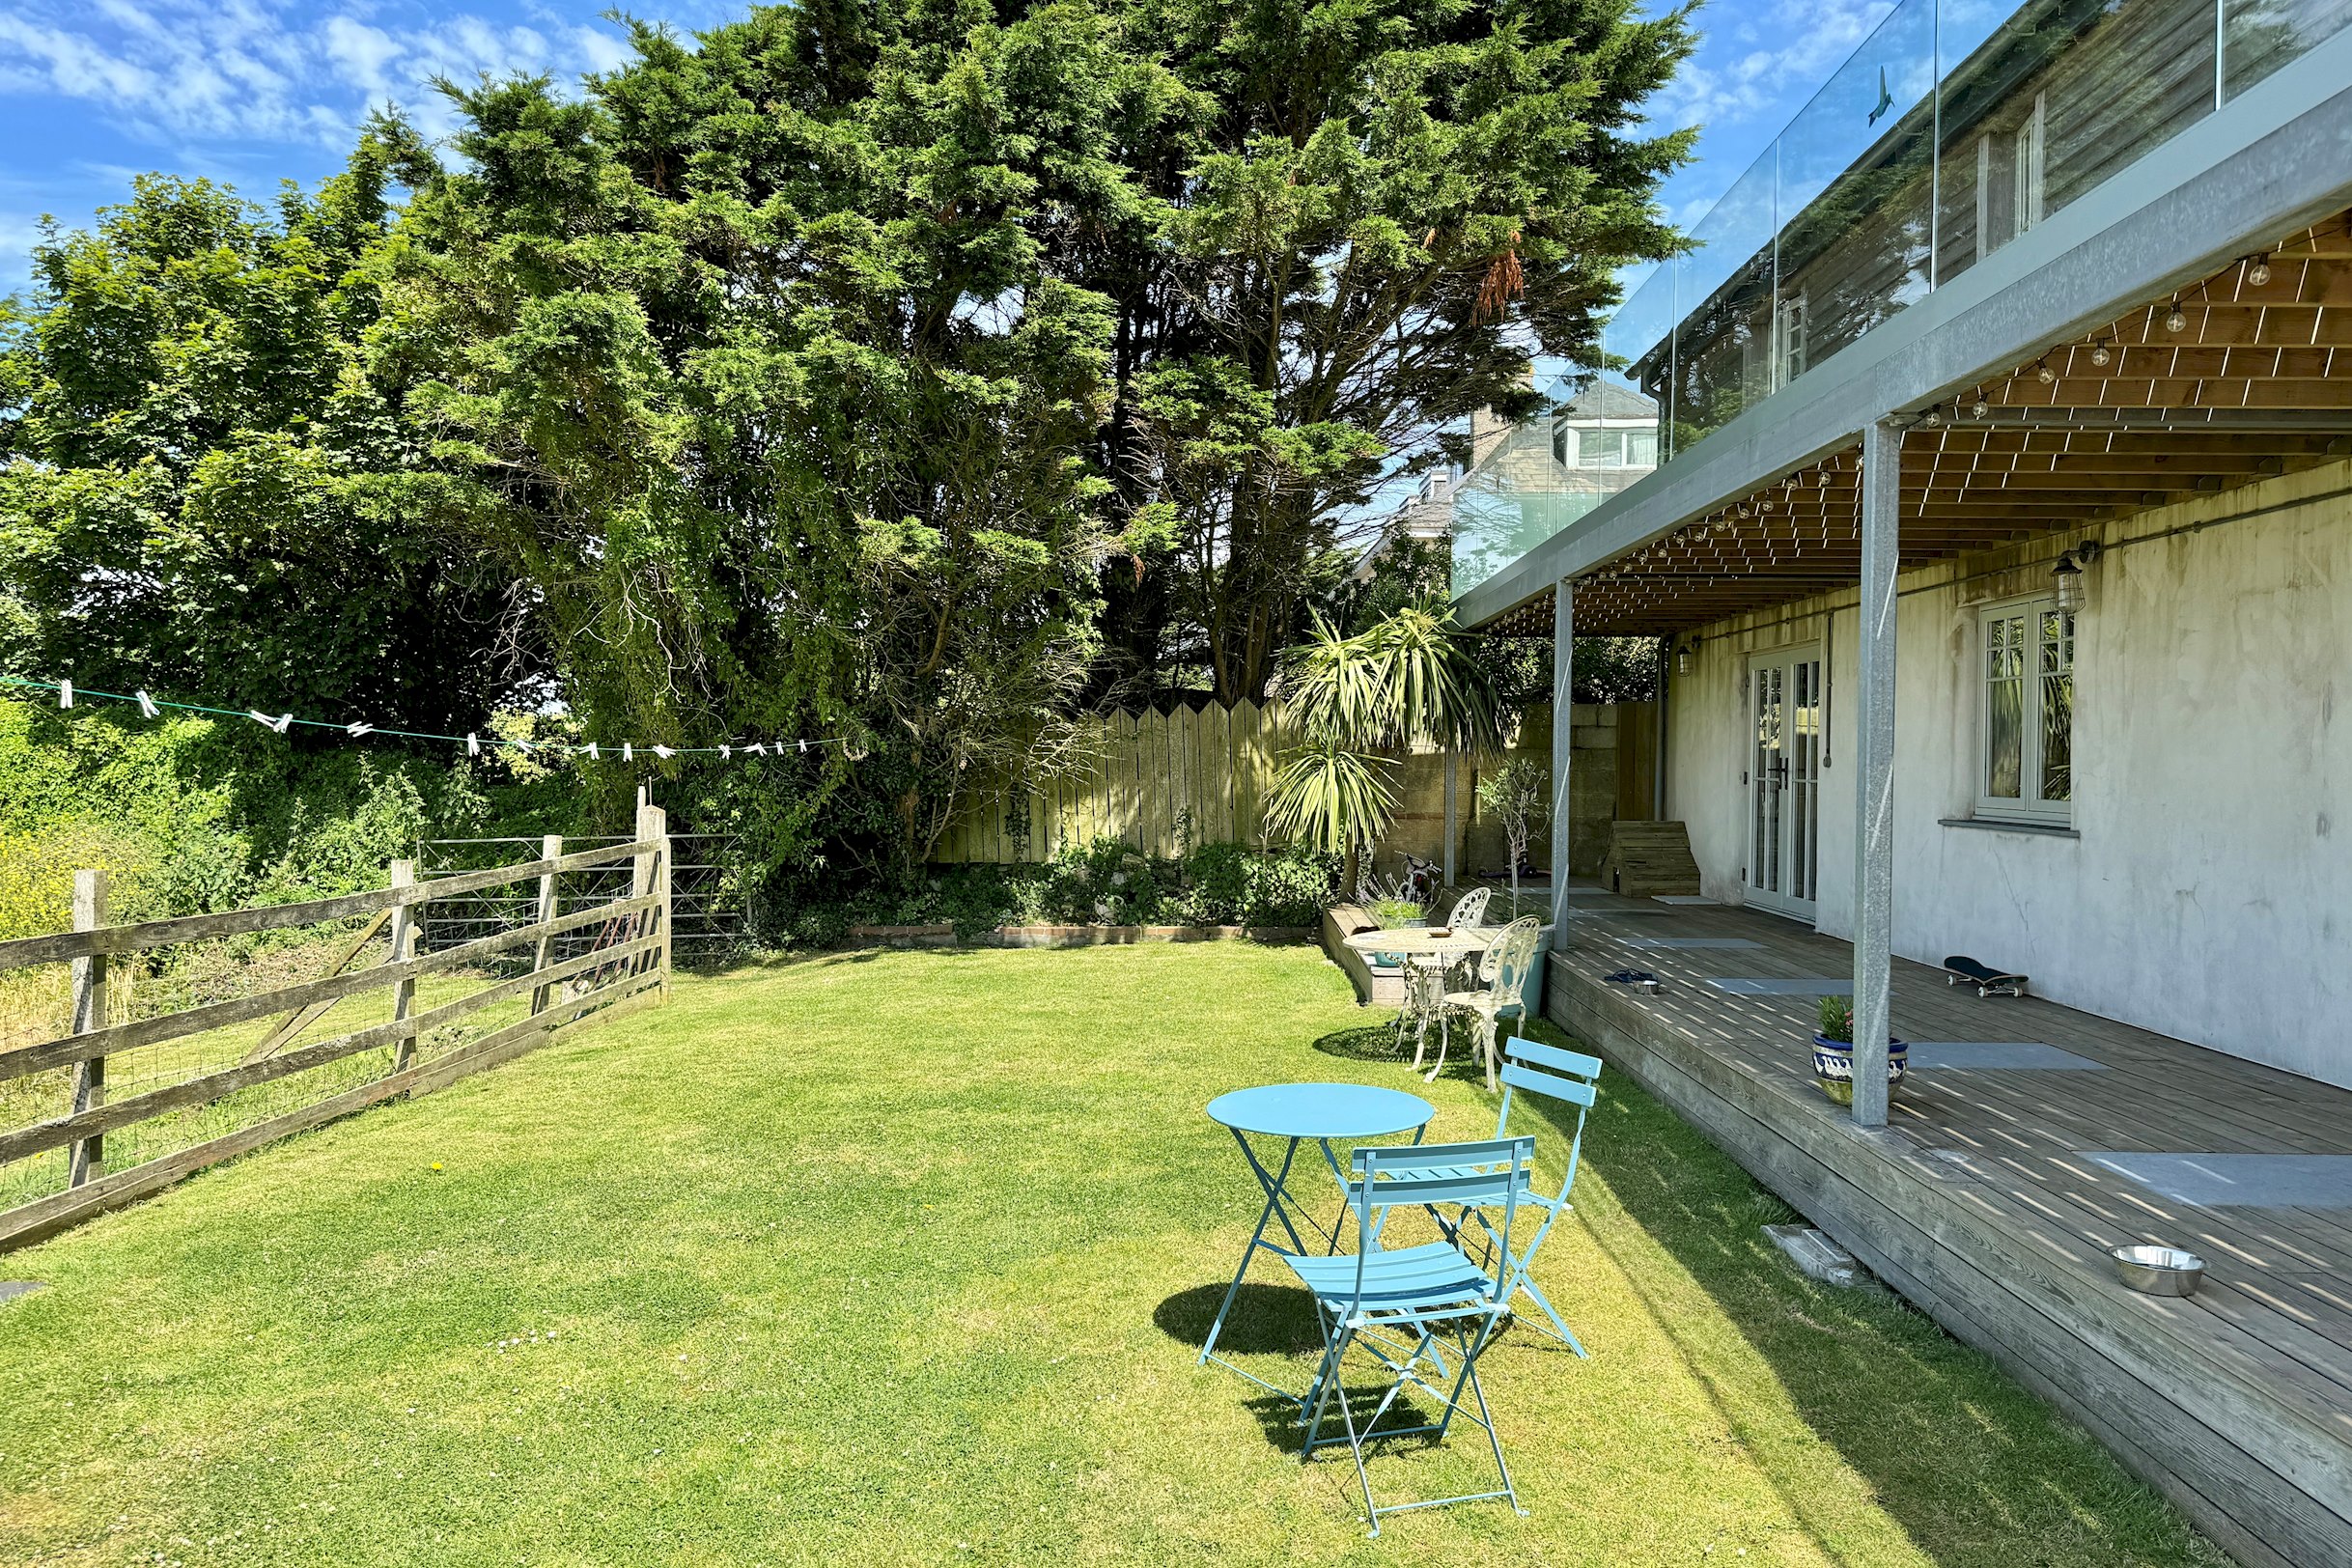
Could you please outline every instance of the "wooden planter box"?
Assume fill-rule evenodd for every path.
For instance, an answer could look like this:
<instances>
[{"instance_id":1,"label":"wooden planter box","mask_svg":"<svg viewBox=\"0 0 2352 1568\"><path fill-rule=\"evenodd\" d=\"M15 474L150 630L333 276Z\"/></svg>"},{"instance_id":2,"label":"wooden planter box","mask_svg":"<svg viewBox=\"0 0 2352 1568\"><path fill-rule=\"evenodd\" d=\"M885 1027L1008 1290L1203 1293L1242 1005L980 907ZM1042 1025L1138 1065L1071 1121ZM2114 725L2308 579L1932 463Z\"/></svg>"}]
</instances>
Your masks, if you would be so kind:
<instances>
[{"instance_id":1,"label":"wooden planter box","mask_svg":"<svg viewBox=\"0 0 2352 1568\"><path fill-rule=\"evenodd\" d=\"M1192 926L1025 925L1000 927L993 934L995 945L1041 948L1134 944L1143 942L1195 942L1228 940L1248 940L1278 943L1299 943L1312 939L1310 930L1297 927Z\"/></svg>"},{"instance_id":2,"label":"wooden planter box","mask_svg":"<svg viewBox=\"0 0 2352 1568\"><path fill-rule=\"evenodd\" d=\"M951 923L917 925L861 925L851 928L854 940L893 947L953 947L961 945L1036 948L1060 948L1161 942L1246 940L1273 943L1302 943L1311 940L1314 933L1304 927L1162 926L1079 924L1058 925L1006 925L977 936L961 944Z\"/></svg>"}]
</instances>

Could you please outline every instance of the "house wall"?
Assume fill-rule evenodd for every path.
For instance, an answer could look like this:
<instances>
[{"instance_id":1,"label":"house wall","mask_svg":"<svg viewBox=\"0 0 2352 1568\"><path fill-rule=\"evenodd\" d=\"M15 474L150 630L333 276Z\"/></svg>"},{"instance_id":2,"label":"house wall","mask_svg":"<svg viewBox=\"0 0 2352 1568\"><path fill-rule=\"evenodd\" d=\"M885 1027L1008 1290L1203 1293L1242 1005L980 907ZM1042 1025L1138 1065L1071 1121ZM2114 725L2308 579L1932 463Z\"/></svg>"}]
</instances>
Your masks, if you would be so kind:
<instances>
[{"instance_id":1,"label":"house wall","mask_svg":"<svg viewBox=\"0 0 2352 1568\"><path fill-rule=\"evenodd\" d=\"M1903 574L1898 611L1894 950L1930 964L1955 951L2032 973L2035 992L2066 1004L2338 1084L2352 1085L2352 464L2338 463L2042 542ZM1708 896L1742 903L1746 854L1742 676L1750 654L1808 641L1827 645L1831 706L1823 796L1818 928L1850 937L1853 924L1855 597L1850 593L1704 629L1689 673L1674 678L1669 703L1668 814L1687 822ZM1945 826L1973 814L1978 733L1977 608L2044 588L2058 550L2097 534L2109 549L2089 570L2077 632L2074 837Z\"/></svg>"}]
</instances>

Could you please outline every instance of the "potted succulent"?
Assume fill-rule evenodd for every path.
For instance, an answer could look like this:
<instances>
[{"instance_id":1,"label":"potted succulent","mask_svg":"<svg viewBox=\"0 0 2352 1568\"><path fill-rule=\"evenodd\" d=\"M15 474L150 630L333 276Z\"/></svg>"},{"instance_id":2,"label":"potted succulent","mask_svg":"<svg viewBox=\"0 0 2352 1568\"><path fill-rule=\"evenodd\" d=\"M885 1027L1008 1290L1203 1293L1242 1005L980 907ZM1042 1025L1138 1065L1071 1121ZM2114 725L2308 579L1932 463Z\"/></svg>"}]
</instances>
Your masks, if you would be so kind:
<instances>
[{"instance_id":1,"label":"potted succulent","mask_svg":"<svg viewBox=\"0 0 2352 1568\"><path fill-rule=\"evenodd\" d=\"M1821 996L1818 1009L1818 1027L1812 1038L1813 1062L1818 1081L1826 1096L1835 1104L1850 1106L1853 1100L1852 1003L1846 996ZM1888 1049L1888 1081L1890 1094L1907 1073L1907 1044L1890 1034Z\"/></svg>"}]
</instances>

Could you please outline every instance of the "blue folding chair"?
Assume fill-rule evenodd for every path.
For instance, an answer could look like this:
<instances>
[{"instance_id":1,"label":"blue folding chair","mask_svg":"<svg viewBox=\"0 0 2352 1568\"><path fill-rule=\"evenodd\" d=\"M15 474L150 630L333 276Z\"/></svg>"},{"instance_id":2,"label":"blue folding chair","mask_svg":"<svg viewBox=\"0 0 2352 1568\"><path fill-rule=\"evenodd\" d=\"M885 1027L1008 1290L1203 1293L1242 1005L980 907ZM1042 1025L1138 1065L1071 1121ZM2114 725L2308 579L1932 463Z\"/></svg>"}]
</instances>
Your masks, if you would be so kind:
<instances>
[{"instance_id":1,"label":"blue folding chair","mask_svg":"<svg viewBox=\"0 0 2352 1568\"><path fill-rule=\"evenodd\" d=\"M1516 1257L1510 1259L1510 1295L1525 1293L1549 1320L1550 1327L1529 1318L1530 1326L1556 1337L1582 1358L1589 1355L1528 1274L1532 1259L1549 1231L1570 1208L1569 1195L1578 1172L1584 1121L1597 1097L1597 1081L1604 1064L1596 1057L1514 1036L1507 1042L1501 1078L1503 1090L1495 1137L1508 1138L1514 1094L1523 1091L1562 1101L1577 1107L1564 1176L1555 1194L1536 1191L1530 1184L1517 1198L1542 1212L1542 1218ZM1449 1218L1433 1207L1430 1212L1448 1240L1491 1265L1502 1240L1479 1206L1460 1206ZM1435 1160L1423 1160L1411 1174L1431 1180L1457 1173ZM1469 1234L1474 1222L1479 1234Z\"/></svg>"},{"instance_id":2,"label":"blue folding chair","mask_svg":"<svg viewBox=\"0 0 2352 1568\"><path fill-rule=\"evenodd\" d=\"M1302 1463L1322 1447L1345 1442L1353 1451L1374 1538L1386 1514L1467 1501L1503 1498L1523 1516L1477 1374L1478 1359L1511 1323L1511 1235L1518 1206L1532 1181L1532 1137L1469 1143L1355 1149L1348 1202L1356 1217L1358 1246L1354 1255L1284 1255L1284 1260L1312 1295L1326 1337L1326 1351L1308 1395ZM1363 1447L1385 1439L1422 1436L1441 1442L1457 1414L1486 1430L1501 1482L1500 1490L1385 1506L1377 1504L1370 1487ZM1447 1240L1389 1250L1378 1244L1388 1211L1401 1206L1501 1211L1491 1274ZM1389 1380L1376 1407L1360 1427L1342 1381L1348 1351L1360 1345ZM1378 1424L1408 1386L1420 1388L1443 1403L1437 1420L1383 1433ZM1344 1434L1322 1435L1335 1393ZM1448 1373L1435 1351L1443 1340L1459 1357L1459 1370ZM1461 1403L1466 1389L1475 1403L1475 1414ZM1440 1383L1422 1376L1424 1361Z\"/></svg>"}]
</instances>

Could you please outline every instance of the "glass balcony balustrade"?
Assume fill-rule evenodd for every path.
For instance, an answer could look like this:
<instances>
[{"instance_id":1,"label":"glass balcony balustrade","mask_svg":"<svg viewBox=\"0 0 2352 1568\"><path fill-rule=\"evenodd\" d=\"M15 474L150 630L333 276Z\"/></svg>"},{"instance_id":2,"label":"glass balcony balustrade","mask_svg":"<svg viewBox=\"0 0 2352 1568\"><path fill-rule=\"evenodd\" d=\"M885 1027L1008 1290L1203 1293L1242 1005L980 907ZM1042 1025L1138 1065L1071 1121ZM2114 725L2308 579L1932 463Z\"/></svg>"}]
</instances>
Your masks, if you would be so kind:
<instances>
[{"instance_id":1,"label":"glass balcony balustrade","mask_svg":"<svg viewBox=\"0 0 2352 1568\"><path fill-rule=\"evenodd\" d=\"M1642 277L1604 329L1603 351L1615 366L1599 382L1647 406L1657 462L1668 462L1746 409L1832 359L1834 354L2352 22L2352 0L1902 0L1694 229L1692 249ZM1606 498L1573 477L1525 462L1470 467L1456 491L1455 592L1467 591Z\"/></svg>"}]
</instances>

